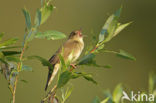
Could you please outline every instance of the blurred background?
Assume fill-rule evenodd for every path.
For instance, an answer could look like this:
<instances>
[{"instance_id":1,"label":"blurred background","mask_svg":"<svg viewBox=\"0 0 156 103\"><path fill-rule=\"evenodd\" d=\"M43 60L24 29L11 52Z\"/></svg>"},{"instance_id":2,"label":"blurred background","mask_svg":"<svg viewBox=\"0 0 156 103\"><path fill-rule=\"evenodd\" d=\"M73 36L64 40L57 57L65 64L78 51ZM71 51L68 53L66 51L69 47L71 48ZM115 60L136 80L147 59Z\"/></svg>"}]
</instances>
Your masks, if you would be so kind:
<instances>
[{"instance_id":1,"label":"blurred background","mask_svg":"<svg viewBox=\"0 0 156 103\"><path fill-rule=\"evenodd\" d=\"M113 90L118 83L122 83L132 90L138 92L136 91L148 90L148 75L150 71L156 71L156 33L155 29L156 19L156 0L54 0L53 4L57 7L56 8L51 16L46 23L42 25L40 29L41 31L52 30L57 30L63 32L68 35L72 31L81 28L83 29L83 34L88 35L85 39L85 46L90 45L91 40L91 32L93 32L97 37L99 33L108 16L115 12L122 4L123 8L122 14L119 22L125 23L130 21L134 22L124 30L116 37L106 44L106 48L118 51L119 49L123 49L136 57L138 61L131 61L119 58L111 54L98 54L97 59L98 64L107 64L112 65L112 68L110 69L97 68L89 67L80 68L81 71L89 72L93 74L95 79L98 83L98 86L97 86L81 78L70 82L75 86L73 92L67 103L90 103L96 95L103 97L103 90L108 89ZM23 39L25 24L24 17L21 9L25 7L30 11L32 17L34 17L36 9L40 7L40 0L0 0L0 32L5 32L5 38L17 37L20 39L19 44ZM44 88L47 80L48 69L44 67L38 62L34 60L26 63L33 66L33 72L24 72L20 74L20 78L28 81L28 83L18 82L16 98L16 103L39 103L41 99L45 94ZM48 59L51 57L63 42L65 40L59 40L55 41L51 40L45 40L35 39L30 45L26 55L39 55ZM5 76L0 75L0 101L3 103L8 103L11 96L10 92L7 86L7 82L4 77Z\"/></svg>"}]
</instances>

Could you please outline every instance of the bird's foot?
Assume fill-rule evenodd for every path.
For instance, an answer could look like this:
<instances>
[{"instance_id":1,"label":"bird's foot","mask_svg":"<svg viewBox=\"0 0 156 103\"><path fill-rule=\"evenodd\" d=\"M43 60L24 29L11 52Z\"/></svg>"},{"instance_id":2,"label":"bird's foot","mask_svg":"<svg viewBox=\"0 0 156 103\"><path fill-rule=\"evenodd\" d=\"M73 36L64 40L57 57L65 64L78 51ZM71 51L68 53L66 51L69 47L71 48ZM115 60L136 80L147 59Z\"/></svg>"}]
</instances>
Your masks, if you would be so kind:
<instances>
[{"instance_id":1,"label":"bird's foot","mask_svg":"<svg viewBox=\"0 0 156 103\"><path fill-rule=\"evenodd\" d=\"M69 65L73 67L72 68L76 69L77 68L75 64L71 64Z\"/></svg>"}]
</instances>

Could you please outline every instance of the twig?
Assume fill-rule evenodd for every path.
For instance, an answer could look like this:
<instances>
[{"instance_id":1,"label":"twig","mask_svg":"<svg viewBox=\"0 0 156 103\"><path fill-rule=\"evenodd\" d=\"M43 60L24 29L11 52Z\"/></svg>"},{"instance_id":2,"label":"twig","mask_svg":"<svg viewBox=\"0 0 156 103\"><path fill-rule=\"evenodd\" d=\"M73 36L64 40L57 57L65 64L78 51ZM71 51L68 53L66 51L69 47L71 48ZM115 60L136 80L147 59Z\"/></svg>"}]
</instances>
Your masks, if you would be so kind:
<instances>
[{"instance_id":1,"label":"twig","mask_svg":"<svg viewBox=\"0 0 156 103\"><path fill-rule=\"evenodd\" d=\"M27 45L27 42L25 43L20 56L20 62L19 62L17 67L17 71L20 72L21 63L24 53L25 49ZM18 80L18 76L17 74L15 80L14 84L13 93L12 92L13 99L13 103L15 103L16 89Z\"/></svg>"},{"instance_id":2,"label":"twig","mask_svg":"<svg viewBox=\"0 0 156 103\"><path fill-rule=\"evenodd\" d=\"M92 53L99 47L97 46L95 46L95 48L94 48L89 52Z\"/></svg>"},{"instance_id":3,"label":"twig","mask_svg":"<svg viewBox=\"0 0 156 103\"><path fill-rule=\"evenodd\" d=\"M56 95L57 85L55 85L47 95L46 97L42 99L41 103L43 103L49 98L52 96L54 100L55 93Z\"/></svg>"}]
</instances>

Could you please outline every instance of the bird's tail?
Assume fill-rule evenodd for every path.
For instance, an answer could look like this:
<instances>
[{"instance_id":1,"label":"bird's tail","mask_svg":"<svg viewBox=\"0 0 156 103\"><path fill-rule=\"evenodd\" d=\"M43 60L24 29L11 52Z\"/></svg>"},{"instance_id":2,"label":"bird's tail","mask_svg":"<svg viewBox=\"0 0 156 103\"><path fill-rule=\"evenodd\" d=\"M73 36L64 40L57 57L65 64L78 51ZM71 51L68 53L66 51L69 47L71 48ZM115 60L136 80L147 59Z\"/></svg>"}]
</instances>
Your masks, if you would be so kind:
<instances>
[{"instance_id":1,"label":"bird's tail","mask_svg":"<svg viewBox=\"0 0 156 103\"><path fill-rule=\"evenodd\" d=\"M53 71L53 73L49 67L49 71L47 81L45 88L45 92L46 91L49 85L50 85L58 71L59 67L59 64L56 64L52 67L54 67Z\"/></svg>"}]
</instances>

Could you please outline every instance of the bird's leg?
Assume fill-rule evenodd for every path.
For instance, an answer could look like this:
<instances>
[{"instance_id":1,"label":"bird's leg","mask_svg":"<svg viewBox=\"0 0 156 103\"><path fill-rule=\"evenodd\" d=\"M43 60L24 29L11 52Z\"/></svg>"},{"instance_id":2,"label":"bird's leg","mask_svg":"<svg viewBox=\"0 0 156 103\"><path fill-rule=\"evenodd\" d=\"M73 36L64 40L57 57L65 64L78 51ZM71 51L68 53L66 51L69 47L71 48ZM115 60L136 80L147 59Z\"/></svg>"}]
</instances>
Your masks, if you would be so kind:
<instances>
[{"instance_id":1,"label":"bird's leg","mask_svg":"<svg viewBox=\"0 0 156 103\"><path fill-rule=\"evenodd\" d=\"M72 66L75 70L77 68L75 64L70 64L70 66Z\"/></svg>"}]
</instances>

